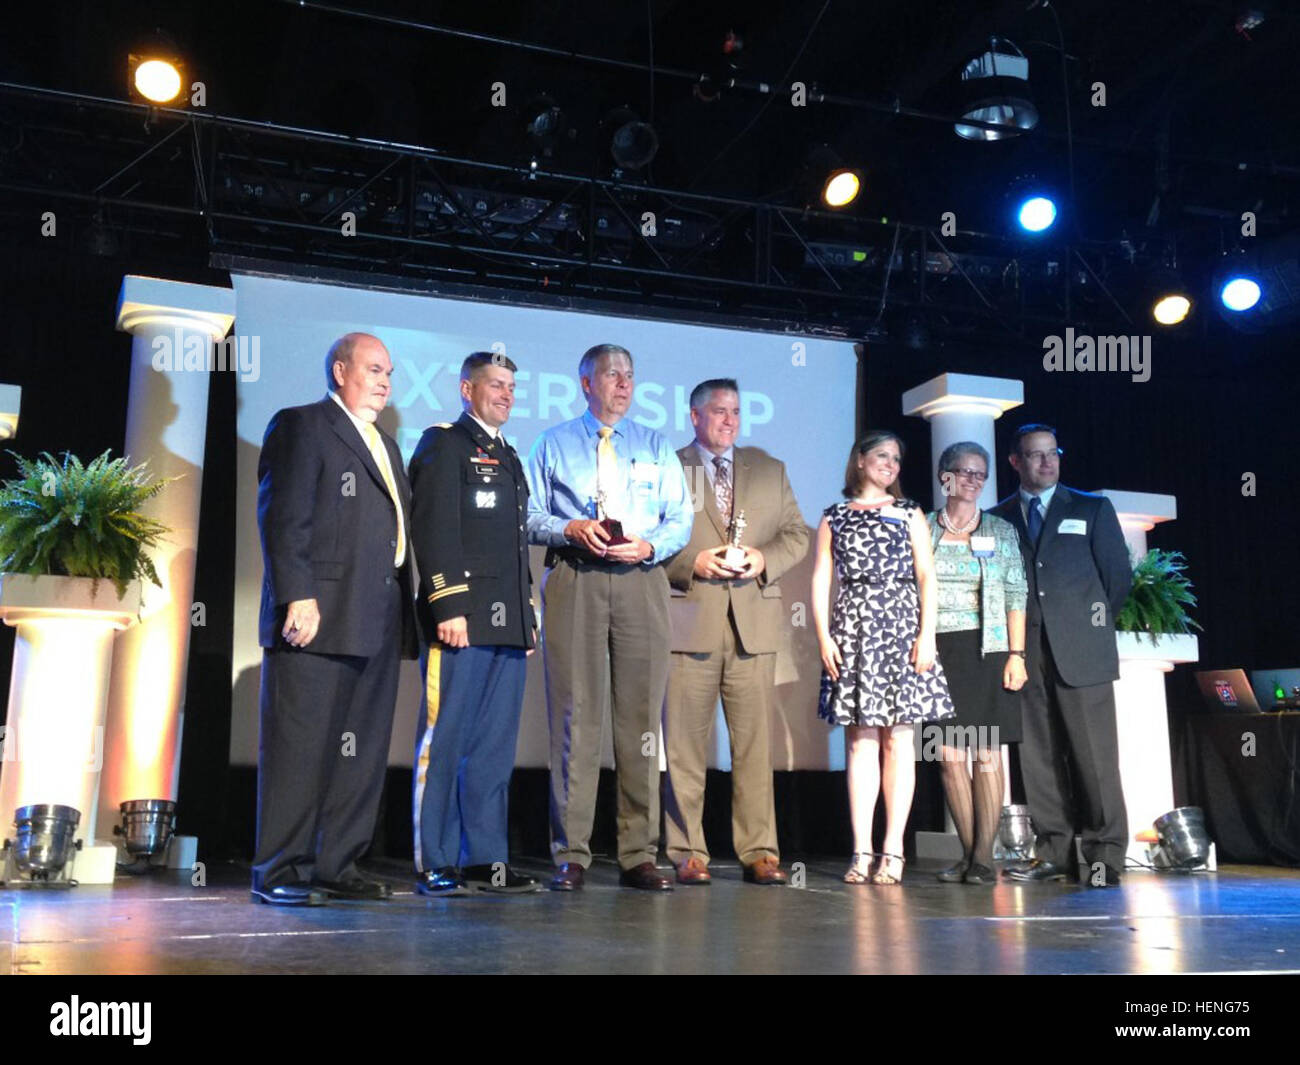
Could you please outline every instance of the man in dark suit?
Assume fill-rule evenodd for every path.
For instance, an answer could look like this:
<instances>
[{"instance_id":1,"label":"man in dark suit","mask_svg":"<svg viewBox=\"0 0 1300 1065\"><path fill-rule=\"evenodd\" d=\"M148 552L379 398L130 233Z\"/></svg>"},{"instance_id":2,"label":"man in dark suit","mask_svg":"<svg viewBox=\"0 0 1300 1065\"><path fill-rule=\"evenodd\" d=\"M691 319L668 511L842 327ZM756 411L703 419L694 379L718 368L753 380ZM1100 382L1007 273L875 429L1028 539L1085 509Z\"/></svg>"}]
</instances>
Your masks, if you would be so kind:
<instances>
[{"instance_id":1,"label":"man in dark suit","mask_svg":"<svg viewBox=\"0 0 1300 1065\"><path fill-rule=\"evenodd\" d=\"M320 402L278 411L268 426L259 460L258 520L265 566L258 637L264 650L261 678L258 819L252 898L273 904L319 905L330 897L378 900L392 895L387 885L363 878L356 863L371 842L380 799L394 711L400 657L415 658L414 569L409 543L410 492L396 443L374 425L391 392L392 359L382 343L374 336L352 332L333 344L325 361L329 394Z\"/></svg>"},{"instance_id":2,"label":"man in dark suit","mask_svg":"<svg viewBox=\"0 0 1300 1065\"><path fill-rule=\"evenodd\" d=\"M460 387L464 410L458 421L431 426L423 435L410 462L413 540L423 586L418 604L423 630L433 638L421 656L425 687L416 740L413 803L418 890L425 895L463 895L474 891L522 893L540 890L540 882L508 868L508 797L525 682L525 659L537 644L526 529L528 489L521 461L501 432L514 403L516 365L503 355L479 352L467 356L461 368Z\"/></svg>"},{"instance_id":3,"label":"man in dark suit","mask_svg":"<svg viewBox=\"0 0 1300 1065\"><path fill-rule=\"evenodd\" d=\"M1008 866L1003 874L1020 881L1060 880L1075 870L1073 843L1077 817L1091 887L1115 886L1120 880L1128 844L1127 819L1119 769L1113 681L1119 677L1114 619L1126 600L1132 581L1130 560L1116 514L1109 499L1059 485L1060 450L1052 427L1033 423L1018 430L1008 459L1020 478L1020 491L999 503L992 511L1018 527L1028 580L1027 647L1028 682L1025 689L1021 765L1030 812L1038 835L1035 861Z\"/></svg>"},{"instance_id":4,"label":"man in dark suit","mask_svg":"<svg viewBox=\"0 0 1300 1065\"><path fill-rule=\"evenodd\" d=\"M770 746L771 710L775 690L774 663L789 621L777 581L806 554L810 534L793 494L784 464L758 448L734 446L740 427L740 396L734 378L702 381L691 393L691 417L696 439L677 452L691 490L695 515L690 541L667 565L674 652L663 716L668 775L664 802L668 853L682 885L708 884L711 880L702 821L709 741L720 696L732 747L732 840L747 882L777 886L789 880L779 863ZM742 555L729 565L724 554L736 530L743 536Z\"/></svg>"}]
</instances>

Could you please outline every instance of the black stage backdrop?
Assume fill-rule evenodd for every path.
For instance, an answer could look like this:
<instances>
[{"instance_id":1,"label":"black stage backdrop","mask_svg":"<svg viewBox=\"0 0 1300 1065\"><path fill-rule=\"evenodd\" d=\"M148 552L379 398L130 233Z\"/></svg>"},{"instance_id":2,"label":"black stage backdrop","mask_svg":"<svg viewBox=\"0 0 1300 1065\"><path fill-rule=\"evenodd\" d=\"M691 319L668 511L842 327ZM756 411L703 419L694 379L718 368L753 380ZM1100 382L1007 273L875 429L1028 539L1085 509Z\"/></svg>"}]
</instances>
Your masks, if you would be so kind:
<instances>
[{"instance_id":1,"label":"black stage backdrop","mask_svg":"<svg viewBox=\"0 0 1300 1065\"><path fill-rule=\"evenodd\" d=\"M1021 378L1027 403L997 423L999 478L1005 492L1012 479L1004 458L1013 428L1027 419L1055 424L1065 453L1062 481L1072 486L1167 493L1178 497L1179 519L1151 533L1150 545L1184 551L1200 602L1202 668L1300 666L1300 629L1292 612L1300 601L1300 567L1296 563L1297 390L1290 361L1297 340L1294 328L1260 337L1238 335L1203 319L1182 338L1155 338L1150 380L1139 384L1120 374L1044 373L1041 340L996 335L922 346L872 345L866 351L864 425L892 428L905 440L904 489L928 503L931 459L928 424L899 413L902 392L944 371ZM97 257L52 246L27 245L0 265L10 336L0 355L0 381L23 387L21 425L13 447L25 455L70 450L84 458L123 444L131 338L113 330L113 310L123 274L133 272L211 284L227 284L227 277L180 258L132 253L129 240L116 257ZM253 772L228 767L233 556L234 464L226 460L234 434L234 377L213 374L195 597L207 604L207 625L194 631L191 643L177 830L199 836L205 858L247 858L252 848ZM777 780L782 847L787 855L846 852L851 848L841 774L790 773ZM522 854L546 853L544 772L516 773L512 836ZM396 858L410 855L409 772L393 770L376 850ZM1179 667L1167 681L1175 751L1179 751L1185 715L1201 712L1190 667ZM709 833L719 855L729 853L725 777L711 773ZM942 794L931 773L922 772L911 828L939 828ZM1178 801L1213 807L1214 795L1189 791L1185 767L1177 763L1174 780ZM0 635L0 667L8 687L14 632L6 626ZM842 463L852 441L827 440L827 462ZM612 819L605 809L595 841L608 840ZM1241 493L1245 473L1255 474L1256 495ZM0 455L0 476L13 476L13 459Z\"/></svg>"}]
</instances>

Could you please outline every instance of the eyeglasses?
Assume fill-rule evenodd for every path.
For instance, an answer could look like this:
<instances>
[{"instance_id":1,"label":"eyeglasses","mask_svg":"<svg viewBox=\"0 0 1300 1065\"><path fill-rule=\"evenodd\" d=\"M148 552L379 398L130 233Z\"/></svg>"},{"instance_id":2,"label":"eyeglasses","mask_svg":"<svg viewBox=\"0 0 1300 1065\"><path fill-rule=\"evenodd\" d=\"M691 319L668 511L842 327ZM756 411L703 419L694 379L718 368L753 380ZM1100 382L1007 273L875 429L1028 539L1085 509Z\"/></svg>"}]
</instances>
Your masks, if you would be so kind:
<instances>
[{"instance_id":1,"label":"eyeglasses","mask_svg":"<svg viewBox=\"0 0 1300 1065\"><path fill-rule=\"evenodd\" d=\"M1057 448L1045 451L1034 451L1022 453L1022 457L1031 462L1045 461L1063 456L1064 453L1062 448L1058 447Z\"/></svg>"},{"instance_id":2,"label":"eyeglasses","mask_svg":"<svg viewBox=\"0 0 1300 1065\"><path fill-rule=\"evenodd\" d=\"M978 483L982 483L987 480L988 474L984 471L968 468L962 468L948 471L962 478L974 481Z\"/></svg>"}]
</instances>

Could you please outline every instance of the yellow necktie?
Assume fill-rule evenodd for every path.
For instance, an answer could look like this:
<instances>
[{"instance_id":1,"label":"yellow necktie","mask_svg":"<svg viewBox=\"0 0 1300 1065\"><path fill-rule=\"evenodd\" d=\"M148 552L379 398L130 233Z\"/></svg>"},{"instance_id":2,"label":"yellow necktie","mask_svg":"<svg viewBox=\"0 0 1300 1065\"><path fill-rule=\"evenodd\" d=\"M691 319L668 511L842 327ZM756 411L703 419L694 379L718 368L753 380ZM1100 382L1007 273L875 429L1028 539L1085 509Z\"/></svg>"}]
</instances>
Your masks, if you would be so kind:
<instances>
[{"instance_id":1,"label":"yellow necktie","mask_svg":"<svg viewBox=\"0 0 1300 1065\"><path fill-rule=\"evenodd\" d=\"M618 473L617 456L612 439L613 429L608 426L601 426L598 431L600 439L597 451L597 487L603 494L604 506L608 509L614 501Z\"/></svg>"},{"instance_id":2,"label":"yellow necktie","mask_svg":"<svg viewBox=\"0 0 1300 1065\"><path fill-rule=\"evenodd\" d=\"M377 428L371 423L364 423L363 435L368 448L383 479L394 506L397 522L397 545L395 557L395 566L400 567L405 557L406 543L404 528L404 520L397 488L391 469L386 451Z\"/></svg>"}]
</instances>

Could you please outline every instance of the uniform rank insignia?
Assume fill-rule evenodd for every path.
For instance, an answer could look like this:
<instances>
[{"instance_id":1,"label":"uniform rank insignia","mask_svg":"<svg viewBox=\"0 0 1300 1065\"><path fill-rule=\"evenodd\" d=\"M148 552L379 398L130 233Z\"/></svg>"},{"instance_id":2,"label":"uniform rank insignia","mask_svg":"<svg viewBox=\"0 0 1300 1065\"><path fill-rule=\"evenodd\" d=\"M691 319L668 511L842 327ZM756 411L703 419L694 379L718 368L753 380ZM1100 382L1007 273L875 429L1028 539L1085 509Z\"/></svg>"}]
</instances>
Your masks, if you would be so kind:
<instances>
[{"instance_id":1,"label":"uniform rank insignia","mask_svg":"<svg viewBox=\"0 0 1300 1065\"><path fill-rule=\"evenodd\" d=\"M478 508L491 508L496 506L496 492L493 490L476 491L475 496L475 503Z\"/></svg>"}]
</instances>

